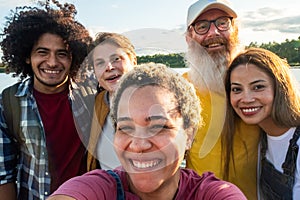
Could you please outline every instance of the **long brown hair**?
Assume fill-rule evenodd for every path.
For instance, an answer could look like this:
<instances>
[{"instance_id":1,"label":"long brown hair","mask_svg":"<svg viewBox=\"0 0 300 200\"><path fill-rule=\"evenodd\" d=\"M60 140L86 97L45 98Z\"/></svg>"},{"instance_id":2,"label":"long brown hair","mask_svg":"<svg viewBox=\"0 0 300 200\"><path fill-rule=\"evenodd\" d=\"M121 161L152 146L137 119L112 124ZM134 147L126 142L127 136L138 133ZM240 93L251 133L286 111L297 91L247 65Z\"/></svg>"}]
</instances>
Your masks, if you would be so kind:
<instances>
[{"instance_id":1,"label":"long brown hair","mask_svg":"<svg viewBox=\"0 0 300 200\"><path fill-rule=\"evenodd\" d=\"M263 71L273 80L274 86L274 99L271 116L275 124L284 127L294 127L300 125L300 98L297 83L290 73L290 67L285 59L281 59L279 56L268 50L260 48L249 48L237 56L230 65L226 73L224 81L227 100L227 106L226 117L222 137L222 146L224 166L224 179L227 179L229 174L229 165L234 153L233 150L233 140L236 127L235 125L238 120L241 120L239 116L234 111L230 103L231 80L230 80L232 71L240 65L253 64Z\"/></svg>"}]
</instances>

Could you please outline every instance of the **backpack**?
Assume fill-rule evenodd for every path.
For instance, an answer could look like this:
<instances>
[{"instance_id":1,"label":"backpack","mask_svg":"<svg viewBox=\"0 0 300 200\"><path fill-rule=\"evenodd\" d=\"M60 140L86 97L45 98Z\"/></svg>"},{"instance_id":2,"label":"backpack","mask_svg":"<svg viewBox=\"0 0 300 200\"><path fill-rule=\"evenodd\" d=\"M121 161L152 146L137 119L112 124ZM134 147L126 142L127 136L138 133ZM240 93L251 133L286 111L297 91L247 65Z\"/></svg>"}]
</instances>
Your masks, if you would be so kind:
<instances>
[{"instance_id":1,"label":"backpack","mask_svg":"<svg viewBox=\"0 0 300 200\"><path fill-rule=\"evenodd\" d=\"M20 143L19 130L20 132L20 118L21 110L20 103L18 99L15 95L19 86L20 82L17 83L9 87L4 89L2 93L2 97L4 113L4 117L5 117L9 132L7 135L17 143Z\"/></svg>"},{"instance_id":2,"label":"backpack","mask_svg":"<svg viewBox=\"0 0 300 200\"><path fill-rule=\"evenodd\" d=\"M22 141L20 135L20 124L21 106L19 100L15 95L19 86L21 82L18 82L11 86L4 89L2 93L2 99L4 114L8 128L9 131L8 136L9 137L17 143L21 145ZM89 86L85 87L80 87L79 91L79 95L84 99L83 102L88 106L94 105L94 97L95 91ZM87 109L91 110L93 109L89 108ZM91 97L92 94L92 99Z\"/></svg>"},{"instance_id":3,"label":"backpack","mask_svg":"<svg viewBox=\"0 0 300 200\"><path fill-rule=\"evenodd\" d=\"M106 172L112 176L114 178L115 178L117 186L117 200L124 200L125 198L125 194L122 184L121 180L117 173L111 170L107 170Z\"/></svg>"}]
</instances>

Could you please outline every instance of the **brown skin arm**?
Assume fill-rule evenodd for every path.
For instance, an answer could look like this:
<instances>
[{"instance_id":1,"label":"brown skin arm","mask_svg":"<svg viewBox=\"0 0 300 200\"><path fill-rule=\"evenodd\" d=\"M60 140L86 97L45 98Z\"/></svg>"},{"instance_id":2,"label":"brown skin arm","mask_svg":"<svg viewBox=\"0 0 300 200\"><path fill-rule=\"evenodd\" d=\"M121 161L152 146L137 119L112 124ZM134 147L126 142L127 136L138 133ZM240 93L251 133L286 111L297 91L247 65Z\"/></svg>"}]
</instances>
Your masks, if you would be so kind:
<instances>
[{"instance_id":1,"label":"brown skin arm","mask_svg":"<svg viewBox=\"0 0 300 200\"><path fill-rule=\"evenodd\" d=\"M0 198L3 197L5 197L6 200L17 200L17 197L15 185L14 183L9 183L1 185L0 186Z\"/></svg>"},{"instance_id":2,"label":"brown skin arm","mask_svg":"<svg viewBox=\"0 0 300 200\"><path fill-rule=\"evenodd\" d=\"M57 195L47 198L47 200L75 200L77 199L64 195Z\"/></svg>"}]
</instances>

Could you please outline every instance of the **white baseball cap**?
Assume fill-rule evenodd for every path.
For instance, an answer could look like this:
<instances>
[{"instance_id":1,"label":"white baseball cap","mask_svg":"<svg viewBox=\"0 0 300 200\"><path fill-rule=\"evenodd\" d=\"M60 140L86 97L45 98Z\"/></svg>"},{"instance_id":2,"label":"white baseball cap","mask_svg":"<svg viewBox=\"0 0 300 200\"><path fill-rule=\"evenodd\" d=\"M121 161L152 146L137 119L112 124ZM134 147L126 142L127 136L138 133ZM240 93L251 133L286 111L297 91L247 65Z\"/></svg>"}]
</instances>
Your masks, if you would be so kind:
<instances>
[{"instance_id":1,"label":"white baseball cap","mask_svg":"<svg viewBox=\"0 0 300 200\"><path fill-rule=\"evenodd\" d=\"M234 11L230 2L226 0L198 0L198 1L191 5L188 10L187 19L187 27L188 27L196 20L198 16L208 10L213 9L218 9L223 11L230 15L231 17L236 18L237 16L236 12Z\"/></svg>"}]
</instances>

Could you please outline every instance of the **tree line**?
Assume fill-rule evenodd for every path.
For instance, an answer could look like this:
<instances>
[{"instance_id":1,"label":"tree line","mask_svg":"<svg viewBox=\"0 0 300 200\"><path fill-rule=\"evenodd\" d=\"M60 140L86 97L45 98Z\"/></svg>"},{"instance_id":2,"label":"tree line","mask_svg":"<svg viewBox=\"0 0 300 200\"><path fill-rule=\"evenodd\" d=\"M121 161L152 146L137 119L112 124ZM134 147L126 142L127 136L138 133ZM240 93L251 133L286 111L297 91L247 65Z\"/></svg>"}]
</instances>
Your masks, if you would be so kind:
<instances>
[{"instance_id":1,"label":"tree line","mask_svg":"<svg viewBox=\"0 0 300 200\"><path fill-rule=\"evenodd\" d=\"M291 39L293 40L290 40L286 39L285 41L281 43L273 42L258 44L257 42L252 42L245 48L254 47L258 47L270 50L278 55L282 58L287 60L291 67L296 66L300 66L300 35L297 40ZM167 65L168 66L174 68L181 68L186 67L185 63L184 62L184 53L173 53L171 54L160 54L150 55L138 56L138 64L150 62L162 63Z\"/></svg>"},{"instance_id":2,"label":"tree line","mask_svg":"<svg viewBox=\"0 0 300 200\"><path fill-rule=\"evenodd\" d=\"M275 53L281 57L281 58L286 59L291 66L300 66L300 35L297 40L292 39L292 40L287 39L283 42L282 43L272 42L259 44L256 42L252 42L245 48L252 47L259 47L267 49ZM160 54L150 55L138 56L138 64L150 62L161 63L173 68L181 68L186 67L184 60L184 53L173 53L169 54ZM4 72L5 70L5 66L3 66L0 62L0 72Z\"/></svg>"}]
</instances>

